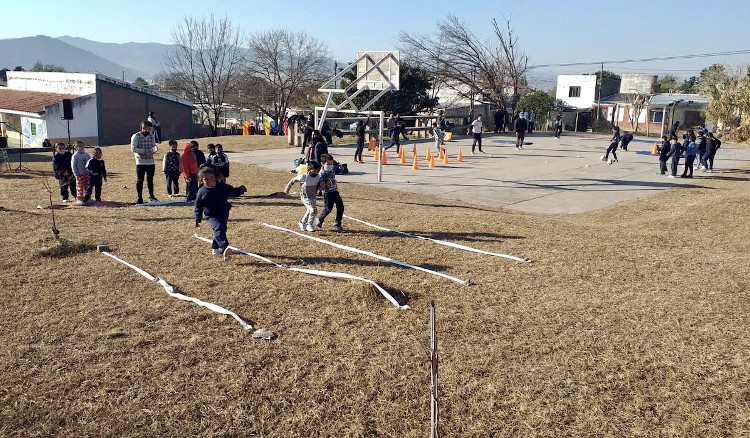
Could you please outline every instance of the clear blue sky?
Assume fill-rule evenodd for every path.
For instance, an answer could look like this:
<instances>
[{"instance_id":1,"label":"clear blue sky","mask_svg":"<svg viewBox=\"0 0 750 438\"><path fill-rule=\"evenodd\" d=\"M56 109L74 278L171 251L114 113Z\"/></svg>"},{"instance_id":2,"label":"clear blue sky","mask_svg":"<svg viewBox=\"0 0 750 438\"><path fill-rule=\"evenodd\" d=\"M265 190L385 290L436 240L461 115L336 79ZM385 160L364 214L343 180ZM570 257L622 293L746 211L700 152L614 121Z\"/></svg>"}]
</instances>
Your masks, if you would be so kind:
<instances>
[{"instance_id":1,"label":"clear blue sky","mask_svg":"<svg viewBox=\"0 0 750 438\"><path fill-rule=\"evenodd\" d=\"M342 0L261 2L248 0L203 1L189 0L155 0L135 6L135 2L101 2L89 0L31 0L27 1L3 1L0 39L40 35L57 36L68 35L104 42L146 42L171 43L170 31L184 16L229 15L246 34L276 29L303 30L327 44L333 58L343 62L354 60L358 50L392 50L398 48L399 31L433 35L436 23L452 13L464 21L479 38L489 41L492 36L491 19L509 18L532 64L587 62L721 52L750 49L750 0L717 0L708 2L695 0L535 0L518 1L482 0L461 1L423 0ZM624 64L605 64L605 69L620 72L651 72L661 75L671 73L679 77L695 76L704 67L713 63L750 64L750 55ZM536 76L550 78L559 73L573 74L595 71L597 66L539 69ZM545 86L545 79L539 79L538 86Z\"/></svg>"}]
</instances>

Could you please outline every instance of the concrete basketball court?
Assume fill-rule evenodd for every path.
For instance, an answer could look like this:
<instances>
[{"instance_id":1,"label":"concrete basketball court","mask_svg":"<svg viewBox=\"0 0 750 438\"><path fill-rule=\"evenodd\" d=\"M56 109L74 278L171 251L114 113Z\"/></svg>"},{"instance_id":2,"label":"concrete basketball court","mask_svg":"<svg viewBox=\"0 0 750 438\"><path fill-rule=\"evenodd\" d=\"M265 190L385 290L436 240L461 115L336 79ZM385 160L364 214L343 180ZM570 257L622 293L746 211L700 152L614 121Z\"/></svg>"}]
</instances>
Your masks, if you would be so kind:
<instances>
[{"instance_id":1,"label":"concrete basketball court","mask_svg":"<svg viewBox=\"0 0 750 438\"><path fill-rule=\"evenodd\" d=\"M516 150L514 134L483 134L483 153L471 154L472 138L466 137L446 143L451 164L446 165L436 159L434 168L429 168L425 158L427 146L435 152L433 140L406 141L407 164L399 164L394 145L388 152L387 162L382 171L382 182L377 182L377 162L373 160L373 152L363 153L364 164L353 163L354 145L334 146L329 151L338 162L347 163L351 173L337 177L340 183L355 183L430 195L445 199L536 213L574 214L604 208L620 202L642 197L683 184L700 184L701 179L710 178L723 170L745 167L750 159L750 148L723 143L717 154L713 173L694 171L694 179L679 178L682 164L675 179L658 175L658 157L651 154L655 138L636 137L630 144L627 151L617 151L619 162L610 165L600 160L609 143L609 136L564 134L557 140L549 133L542 132L527 136L523 150ZM231 154L229 160L287 172L294 167L293 160L300 157L300 148L290 148ZM413 170L411 152L417 144L420 170ZM456 159L459 148L463 151L463 163L457 163ZM345 184L341 188L345 200Z\"/></svg>"}]
</instances>

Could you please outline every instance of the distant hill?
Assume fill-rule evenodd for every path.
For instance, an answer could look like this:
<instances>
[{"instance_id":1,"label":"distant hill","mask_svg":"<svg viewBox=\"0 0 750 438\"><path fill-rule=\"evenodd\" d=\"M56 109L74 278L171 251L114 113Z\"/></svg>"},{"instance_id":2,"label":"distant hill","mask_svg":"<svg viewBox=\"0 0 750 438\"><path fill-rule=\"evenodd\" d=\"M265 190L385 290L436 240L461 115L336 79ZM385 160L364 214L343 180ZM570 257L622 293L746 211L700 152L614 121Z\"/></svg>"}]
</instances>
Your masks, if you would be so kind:
<instances>
[{"instance_id":1,"label":"distant hill","mask_svg":"<svg viewBox=\"0 0 750 438\"><path fill-rule=\"evenodd\" d=\"M76 47L58 39L40 35L40 36L0 40L0 68L7 68L12 69L16 66L21 66L27 70L31 68L37 60L44 64L61 65L67 72L98 72L114 78L122 79L124 74L126 81L132 81L139 77L151 77L148 73L142 70L130 68L105 59L89 51Z\"/></svg>"},{"instance_id":2,"label":"distant hill","mask_svg":"<svg viewBox=\"0 0 750 438\"><path fill-rule=\"evenodd\" d=\"M65 35L58 38L57 39L75 47L88 51L111 62L144 72L144 74L140 76L150 82L152 78L162 70L162 60L171 45L156 43L137 43L133 42L120 44L114 43L106 43L94 41L83 38L69 36Z\"/></svg>"}]
</instances>

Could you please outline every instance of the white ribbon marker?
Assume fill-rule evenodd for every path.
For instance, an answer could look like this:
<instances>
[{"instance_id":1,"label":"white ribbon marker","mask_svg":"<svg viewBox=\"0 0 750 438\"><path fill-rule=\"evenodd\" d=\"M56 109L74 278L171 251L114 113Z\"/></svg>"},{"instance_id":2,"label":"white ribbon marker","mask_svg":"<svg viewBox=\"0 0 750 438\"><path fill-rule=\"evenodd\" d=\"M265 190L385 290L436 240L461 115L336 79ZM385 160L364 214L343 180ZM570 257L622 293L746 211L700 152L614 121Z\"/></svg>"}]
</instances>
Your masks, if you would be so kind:
<instances>
[{"instance_id":1,"label":"white ribbon marker","mask_svg":"<svg viewBox=\"0 0 750 438\"><path fill-rule=\"evenodd\" d=\"M443 240L439 240L411 234L386 228L351 217L344 215L342 216L348 219L363 224L370 227L384 231L391 232L414 238L431 241L438 244L477 253L493 256L506 258L520 262L529 263L532 261L527 258L522 258L510 255L491 252L482 250L459 244Z\"/></svg>"},{"instance_id":2,"label":"white ribbon marker","mask_svg":"<svg viewBox=\"0 0 750 438\"><path fill-rule=\"evenodd\" d=\"M245 255L251 256L280 268L303 273L331 278L337 278L363 281L373 285L387 300L400 309L406 310L411 308L407 305L400 305L387 291L374 281L360 277L345 273L289 267L278 263L257 254L250 253L239 248L229 246L230 249L242 254ZM200 240L210 243L213 241L195 234L192 236Z\"/></svg>"},{"instance_id":3,"label":"white ribbon marker","mask_svg":"<svg viewBox=\"0 0 750 438\"><path fill-rule=\"evenodd\" d=\"M445 278L463 285L468 285L472 283L470 281L464 280L445 274L418 266L413 265L383 256L367 251L335 243L329 241L304 234L288 229L264 223L259 223L262 225L274 229L294 234L317 242L336 247L340 249L365 255L384 261L404 267L420 271Z\"/></svg>"},{"instance_id":4,"label":"white ribbon marker","mask_svg":"<svg viewBox=\"0 0 750 438\"><path fill-rule=\"evenodd\" d=\"M245 330L253 330L253 326L242 319L237 314L215 304L205 302L199 299L175 292L173 287L164 280L153 276L142 269L119 258L106 251L101 251L101 253L129 267L138 273L151 281L155 281L161 285L170 296L181 300L188 301L207 308L217 313L223 314L231 316L239 322Z\"/></svg>"}]
</instances>

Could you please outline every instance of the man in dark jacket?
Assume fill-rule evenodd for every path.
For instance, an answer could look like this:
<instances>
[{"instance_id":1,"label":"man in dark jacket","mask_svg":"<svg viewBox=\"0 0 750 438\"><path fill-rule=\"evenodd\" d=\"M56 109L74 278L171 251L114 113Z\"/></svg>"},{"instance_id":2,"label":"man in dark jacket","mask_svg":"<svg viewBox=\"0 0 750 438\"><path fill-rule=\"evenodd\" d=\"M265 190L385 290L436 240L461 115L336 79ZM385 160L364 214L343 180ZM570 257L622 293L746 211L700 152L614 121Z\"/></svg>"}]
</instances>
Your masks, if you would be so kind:
<instances>
[{"instance_id":1,"label":"man in dark jacket","mask_svg":"<svg viewBox=\"0 0 750 438\"><path fill-rule=\"evenodd\" d=\"M627 132L622 136L620 146L621 150L627 151L627 147L629 143L633 140L633 136L631 133Z\"/></svg>"},{"instance_id":2,"label":"man in dark jacket","mask_svg":"<svg viewBox=\"0 0 750 438\"><path fill-rule=\"evenodd\" d=\"M306 122L303 128L303 142L301 152L301 154L305 155L305 148L309 146L314 129L314 125L313 114L309 114Z\"/></svg>"},{"instance_id":3,"label":"man in dark jacket","mask_svg":"<svg viewBox=\"0 0 750 438\"><path fill-rule=\"evenodd\" d=\"M523 143L525 137L525 133L528 127L525 117L519 115L519 117L515 120L514 127L516 134L517 139L516 144L516 148L521 151Z\"/></svg>"},{"instance_id":4,"label":"man in dark jacket","mask_svg":"<svg viewBox=\"0 0 750 438\"><path fill-rule=\"evenodd\" d=\"M677 141L677 137L673 136L674 143L672 146L667 158L672 157L671 168L671 172L668 178L675 178L677 173L678 168L680 159L684 150L681 144Z\"/></svg>"},{"instance_id":5,"label":"man in dark jacket","mask_svg":"<svg viewBox=\"0 0 750 438\"><path fill-rule=\"evenodd\" d=\"M706 144L706 150L701 160L701 166L703 170L709 172L713 171L714 158L717 151L721 147L721 142L719 139L715 138L713 133L709 132L707 135Z\"/></svg>"},{"instance_id":6,"label":"man in dark jacket","mask_svg":"<svg viewBox=\"0 0 750 438\"><path fill-rule=\"evenodd\" d=\"M503 108L499 108L494 115L494 121L495 125L494 129L494 133L503 132L504 132L504 127L505 113Z\"/></svg>"}]
</instances>

